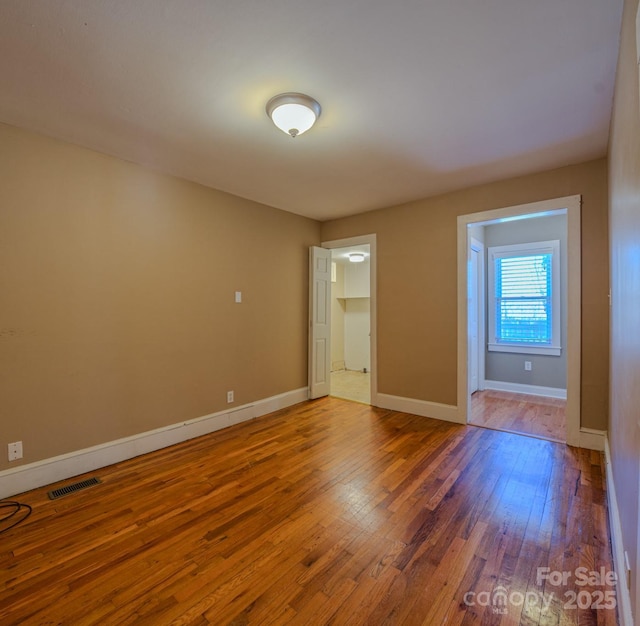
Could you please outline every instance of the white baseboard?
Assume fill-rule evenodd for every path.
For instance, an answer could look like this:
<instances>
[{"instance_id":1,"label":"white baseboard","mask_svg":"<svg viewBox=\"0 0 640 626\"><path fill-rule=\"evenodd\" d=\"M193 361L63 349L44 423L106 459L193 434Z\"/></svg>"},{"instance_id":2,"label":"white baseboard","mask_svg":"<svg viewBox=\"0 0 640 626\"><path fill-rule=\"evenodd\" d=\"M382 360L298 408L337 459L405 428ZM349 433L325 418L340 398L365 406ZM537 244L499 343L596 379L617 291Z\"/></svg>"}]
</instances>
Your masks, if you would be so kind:
<instances>
[{"instance_id":1,"label":"white baseboard","mask_svg":"<svg viewBox=\"0 0 640 626\"><path fill-rule=\"evenodd\" d=\"M308 388L304 387L245 405L182 422L51 458L23 465L0 472L0 498L5 498L94 470L225 428L243 421L250 420L304 401L308 400Z\"/></svg>"},{"instance_id":2,"label":"white baseboard","mask_svg":"<svg viewBox=\"0 0 640 626\"><path fill-rule=\"evenodd\" d=\"M567 396L566 389L555 388L515 383L489 380L483 381L483 389L512 392L540 396L551 397L566 400Z\"/></svg>"},{"instance_id":3,"label":"white baseboard","mask_svg":"<svg viewBox=\"0 0 640 626\"><path fill-rule=\"evenodd\" d=\"M457 406L438 403L403 397L380 393L376 394L375 405L379 407L426 417L457 423L464 423L459 414Z\"/></svg>"},{"instance_id":4,"label":"white baseboard","mask_svg":"<svg viewBox=\"0 0 640 626\"><path fill-rule=\"evenodd\" d=\"M581 427L579 433L578 447L586 449L604 452L606 443L607 433L606 431Z\"/></svg>"},{"instance_id":5,"label":"white baseboard","mask_svg":"<svg viewBox=\"0 0 640 626\"><path fill-rule=\"evenodd\" d=\"M605 456L605 472L609 518L614 566L617 576L618 582L616 586L617 606L620 626L633 626L633 621L630 592L627 586L626 567L623 539L615 486L613 479L610 450L608 440L605 436L604 452Z\"/></svg>"}]
</instances>

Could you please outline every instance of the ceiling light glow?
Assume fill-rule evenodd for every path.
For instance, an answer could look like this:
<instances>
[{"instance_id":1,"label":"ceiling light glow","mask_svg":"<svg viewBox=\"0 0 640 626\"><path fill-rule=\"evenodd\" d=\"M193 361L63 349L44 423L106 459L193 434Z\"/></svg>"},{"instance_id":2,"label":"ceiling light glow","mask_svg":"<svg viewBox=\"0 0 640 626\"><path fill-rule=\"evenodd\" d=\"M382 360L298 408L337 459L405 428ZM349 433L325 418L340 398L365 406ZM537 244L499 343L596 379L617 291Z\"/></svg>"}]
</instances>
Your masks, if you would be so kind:
<instances>
[{"instance_id":1,"label":"ceiling light glow","mask_svg":"<svg viewBox=\"0 0 640 626\"><path fill-rule=\"evenodd\" d=\"M266 106L267 113L277 127L294 138L310 129L314 124L320 115L321 108L318 102L309 96L299 93L290 92L277 95L270 99Z\"/></svg>"}]
</instances>

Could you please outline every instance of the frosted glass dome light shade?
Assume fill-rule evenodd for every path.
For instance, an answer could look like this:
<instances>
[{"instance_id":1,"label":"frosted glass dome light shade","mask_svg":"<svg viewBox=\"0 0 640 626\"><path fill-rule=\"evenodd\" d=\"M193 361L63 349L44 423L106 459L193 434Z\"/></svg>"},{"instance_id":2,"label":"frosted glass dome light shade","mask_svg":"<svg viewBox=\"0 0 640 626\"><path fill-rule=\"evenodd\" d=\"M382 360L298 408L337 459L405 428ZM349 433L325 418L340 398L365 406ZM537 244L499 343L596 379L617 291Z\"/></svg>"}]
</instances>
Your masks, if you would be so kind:
<instances>
[{"instance_id":1,"label":"frosted glass dome light shade","mask_svg":"<svg viewBox=\"0 0 640 626\"><path fill-rule=\"evenodd\" d=\"M365 257L364 253L357 252L353 252L348 254L350 262L357 263L364 262Z\"/></svg>"},{"instance_id":2,"label":"frosted glass dome light shade","mask_svg":"<svg viewBox=\"0 0 640 626\"><path fill-rule=\"evenodd\" d=\"M277 127L294 138L310 129L314 124L320 114L321 110L319 103L312 98L303 94L297 93L284 93L271 98L267 104L266 109L267 113Z\"/></svg>"}]
</instances>

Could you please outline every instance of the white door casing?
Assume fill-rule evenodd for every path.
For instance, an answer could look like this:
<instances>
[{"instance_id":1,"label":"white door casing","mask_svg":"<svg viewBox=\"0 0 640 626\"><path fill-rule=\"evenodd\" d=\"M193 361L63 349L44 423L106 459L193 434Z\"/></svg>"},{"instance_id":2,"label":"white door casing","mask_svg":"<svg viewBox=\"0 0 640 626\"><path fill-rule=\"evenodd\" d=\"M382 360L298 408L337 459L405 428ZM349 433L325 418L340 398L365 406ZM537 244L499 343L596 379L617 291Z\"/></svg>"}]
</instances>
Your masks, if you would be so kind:
<instances>
[{"instance_id":1,"label":"white door casing","mask_svg":"<svg viewBox=\"0 0 640 626\"><path fill-rule=\"evenodd\" d=\"M309 329L309 398L313 399L328 395L330 391L330 366L331 352L330 348L331 324L331 250L314 246L310 248L309 313L310 318Z\"/></svg>"},{"instance_id":2,"label":"white door casing","mask_svg":"<svg viewBox=\"0 0 640 626\"><path fill-rule=\"evenodd\" d=\"M565 213L567 217L567 298L568 302L566 347L567 355L566 441L568 445L580 446L583 432L581 428L581 275L581 195L570 196L458 216L458 369L458 416L460 423L467 423L470 413L468 334L468 225L482 225L492 222L532 215L551 215Z\"/></svg>"}]
</instances>

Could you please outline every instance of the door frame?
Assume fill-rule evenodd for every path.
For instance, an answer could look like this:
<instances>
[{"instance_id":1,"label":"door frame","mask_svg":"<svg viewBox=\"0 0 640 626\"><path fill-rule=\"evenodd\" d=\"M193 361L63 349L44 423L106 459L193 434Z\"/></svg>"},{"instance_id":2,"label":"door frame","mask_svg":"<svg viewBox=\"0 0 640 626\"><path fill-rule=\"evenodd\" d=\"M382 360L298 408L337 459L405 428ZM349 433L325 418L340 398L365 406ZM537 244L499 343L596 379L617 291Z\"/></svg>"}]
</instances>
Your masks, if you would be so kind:
<instances>
[{"instance_id":1,"label":"door frame","mask_svg":"<svg viewBox=\"0 0 640 626\"><path fill-rule=\"evenodd\" d=\"M370 404L373 406L378 406L377 363L377 259L376 234L370 234L335 240L325 241L320 244L321 247L329 249L342 248L351 246L368 244L370 255L370 357L371 362L370 383Z\"/></svg>"},{"instance_id":2,"label":"door frame","mask_svg":"<svg viewBox=\"0 0 640 626\"><path fill-rule=\"evenodd\" d=\"M581 438L581 195L575 195L543 201L490 210L458 216L457 221L458 307L458 351L457 358L458 368L457 393L458 415L460 423L467 423L471 414L468 387L468 335L467 321L468 315L467 296L468 298L469 225L499 220L506 220L534 214L552 214L560 210L566 210L567 220L567 298L568 305L566 346L567 357L566 441L568 445L579 446Z\"/></svg>"}]
</instances>

